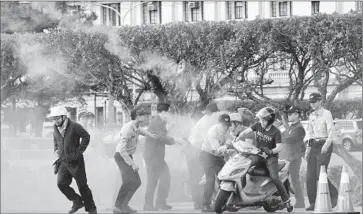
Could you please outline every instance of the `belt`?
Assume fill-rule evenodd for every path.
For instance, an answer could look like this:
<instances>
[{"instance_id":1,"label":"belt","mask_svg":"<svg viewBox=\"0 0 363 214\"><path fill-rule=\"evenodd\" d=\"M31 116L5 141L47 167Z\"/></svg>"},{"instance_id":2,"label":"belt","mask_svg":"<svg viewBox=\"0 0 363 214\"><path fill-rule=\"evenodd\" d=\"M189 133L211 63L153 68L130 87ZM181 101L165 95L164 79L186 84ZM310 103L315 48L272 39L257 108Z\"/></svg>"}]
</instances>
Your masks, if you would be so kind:
<instances>
[{"instance_id":1,"label":"belt","mask_svg":"<svg viewBox=\"0 0 363 214\"><path fill-rule=\"evenodd\" d=\"M326 142L327 138L314 138L309 140L308 141L308 146L319 145L320 145Z\"/></svg>"}]
</instances>

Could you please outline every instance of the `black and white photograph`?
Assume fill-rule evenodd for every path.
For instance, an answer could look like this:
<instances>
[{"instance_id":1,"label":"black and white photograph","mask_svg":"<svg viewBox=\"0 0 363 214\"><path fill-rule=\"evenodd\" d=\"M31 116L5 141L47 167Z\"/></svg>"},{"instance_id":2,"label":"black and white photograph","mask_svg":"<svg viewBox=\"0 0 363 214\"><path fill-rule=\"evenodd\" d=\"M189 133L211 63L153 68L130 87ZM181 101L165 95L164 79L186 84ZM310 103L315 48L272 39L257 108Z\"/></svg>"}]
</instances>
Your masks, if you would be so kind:
<instances>
[{"instance_id":1,"label":"black and white photograph","mask_svg":"<svg viewBox=\"0 0 363 214\"><path fill-rule=\"evenodd\" d=\"M314 1L301 0L289 1L181 1L44 1L6 1L0 0L1 42L1 202L0 213L67 213L94 214L101 213L124 214L147 213L287 213L305 214L342 213L358 214L362 212L362 149L363 1L334 0Z\"/></svg>"}]
</instances>

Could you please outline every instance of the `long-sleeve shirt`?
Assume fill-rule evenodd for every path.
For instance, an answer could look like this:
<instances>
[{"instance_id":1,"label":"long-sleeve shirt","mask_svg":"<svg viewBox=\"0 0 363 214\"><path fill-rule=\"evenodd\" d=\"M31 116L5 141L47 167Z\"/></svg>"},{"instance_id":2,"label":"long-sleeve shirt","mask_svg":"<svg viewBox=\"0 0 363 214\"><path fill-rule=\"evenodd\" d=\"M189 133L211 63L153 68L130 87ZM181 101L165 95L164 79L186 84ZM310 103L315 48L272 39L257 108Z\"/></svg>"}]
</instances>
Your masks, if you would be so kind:
<instances>
[{"instance_id":1,"label":"long-sleeve shirt","mask_svg":"<svg viewBox=\"0 0 363 214\"><path fill-rule=\"evenodd\" d=\"M312 112L309 116L309 121L307 129L307 134L306 139L327 138L327 142L331 139L332 135L332 133L334 130L333 126L334 126L333 118L331 112L323 108L320 108L319 110Z\"/></svg>"},{"instance_id":2,"label":"long-sleeve shirt","mask_svg":"<svg viewBox=\"0 0 363 214\"><path fill-rule=\"evenodd\" d=\"M159 161L164 160L165 156L165 145L171 145L175 144L174 139L168 135L166 127L166 123L163 121L159 115L155 115L151 120L148 127L148 132L157 135L157 138L154 138L146 137L144 148L144 159L148 161L152 159L154 160L158 160Z\"/></svg>"},{"instance_id":3,"label":"long-sleeve shirt","mask_svg":"<svg viewBox=\"0 0 363 214\"><path fill-rule=\"evenodd\" d=\"M278 154L280 154L280 158L285 159L289 161L292 161L302 157L305 151L304 152L305 144L304 146L305 131L301 123L299 121L298 123L292 124L282 133L282 151Z\"/></svg>"},{"instance_id":4,"label":"long-sleeve shirt","mask_svg":"<svg viewBox=\"0 0 363 214\"><path fill-rule=\"evenodd\" d=\"M206 115L201 118L195 125L192 129L191 132L191 134L189 138L189 142L194 146L200 149L201 149L203 143L206 137L209 128L218 123L218 118L221 113L219 112L215 112L210 115Z\"/></svg>"},{"instance_id":5,"label":"long-sleeve shirt","mask_svg":"<svg viewBox=\"0 0 363 214\"><path fill-rule=\"evenodd\" d=\"M119 152L121 156L128 165L130 165L134 162L130 156L131 155L135 153L137 147L138 141L138 134L145 135L145 131L142 129L136 126L135 121L132 120L127 123L122 127L120 135L120 140L116 147L116 152Z\"/></svg>"},{"instance_id":6,"label":"long-sleeve shirt","mask_svg":"<svg viewBox=\"0 0 363 214\"><path fill-rule=\"evenodd\" d=\"M210 153L213 155L218 156L222 156L226 149L225 145L229 135L229 131L223 131L220 126L220 124L216 124L211 127L208 131L205 139L202 146L202 150Z\"/></svg>"}]
</instances>

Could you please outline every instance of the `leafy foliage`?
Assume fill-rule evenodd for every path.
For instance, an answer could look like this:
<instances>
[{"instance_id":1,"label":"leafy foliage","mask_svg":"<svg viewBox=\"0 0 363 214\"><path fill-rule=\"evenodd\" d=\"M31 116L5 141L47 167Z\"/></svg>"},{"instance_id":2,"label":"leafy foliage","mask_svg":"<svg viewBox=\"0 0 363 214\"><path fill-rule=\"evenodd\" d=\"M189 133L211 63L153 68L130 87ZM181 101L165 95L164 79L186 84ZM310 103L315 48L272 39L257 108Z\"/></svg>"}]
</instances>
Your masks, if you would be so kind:
<instances>
[{"instance_id":1,"label":"leafy foliage","mask_svg":"<svg viewBox=\"0 0 363 214\"><path fill-rule=\"evenodd\" d=\"M28 32L43 32L44 29L55 28L60 21L50 15L41 12L37 10L32 9L28 4L22 4L18 2L5 2L1 1L1 33Z\"/></svg>"}]
</instances>

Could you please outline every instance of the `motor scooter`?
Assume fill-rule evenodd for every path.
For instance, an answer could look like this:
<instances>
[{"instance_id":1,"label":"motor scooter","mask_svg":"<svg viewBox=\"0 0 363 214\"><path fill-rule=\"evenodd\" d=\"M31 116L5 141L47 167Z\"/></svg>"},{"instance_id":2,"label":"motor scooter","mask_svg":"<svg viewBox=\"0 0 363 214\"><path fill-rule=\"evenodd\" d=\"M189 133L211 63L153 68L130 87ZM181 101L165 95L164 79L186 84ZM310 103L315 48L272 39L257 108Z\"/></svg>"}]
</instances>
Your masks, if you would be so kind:
<instances>
[{"instance_id":1,"label":"motor scooter","mask_svg":"<svg viewBox=\"0 0 363 214\"><path fill-rule=\"evenodd\" d=\"M214 209L216 213L221 213L225 211L237 211L240 209L247 207L263 207L266 212L273 212L284 209L285 205L280 198L280 195L275 185L270 177L266 167L250 167L251 161L248 157L250 155L257 155L262 158L266 159L267 155L259 149L251 144L243 141L231 142L236 151L235 155L229 159L219 173L218 178L220 182L220 186L215 201ZM289 178L289 162L285 160L278 160L279 179L282 181L288 193L293 192L290 186Z\"/></svg>"}]
</instances>

